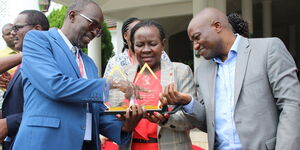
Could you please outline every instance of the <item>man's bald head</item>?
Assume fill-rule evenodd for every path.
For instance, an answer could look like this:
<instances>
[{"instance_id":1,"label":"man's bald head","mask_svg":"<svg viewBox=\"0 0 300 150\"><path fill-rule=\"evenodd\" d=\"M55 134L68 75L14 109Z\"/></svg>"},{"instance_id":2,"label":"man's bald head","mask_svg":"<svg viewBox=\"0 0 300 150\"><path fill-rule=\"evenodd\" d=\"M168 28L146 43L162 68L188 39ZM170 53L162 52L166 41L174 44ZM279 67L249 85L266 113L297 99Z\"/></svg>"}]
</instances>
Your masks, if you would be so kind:
<instances>
[{"instance_id":1,"label":"man's bald head","mask_svg":"<svg viewBox=\"0 0 300 150\"><path fill-rule=\"evenodd\" d=\"M11 34L13 24L9 23L7 24L5 24L2 28L2 37L5 41L7 46L11 48L12 49L14 49L14 45L13 40Z\"/></svg>"},{"instance_id":2,"label":"man's bald head","mask_svg":"<svg viewBox=\"0 0 300 150\"><path fill-rule=\"evenodd\" d=\"M2 28L2 34L6 34L5 33L6 30L10 30L11 32L13 24L11 23L7 23L9 24L5 24Z\"/></svg>"},{"instance_id":3,"label":"man's bald head","mask_svg":"<svg viewBox=\"0 0 300 150\"><path fill-rule=\"evenodd\" d=\"M228 21L228 19L226 15L222 12L219 10L215 8L205 8L196 15L191 21L189 25L189 27L195 23L200 24L203 26L210 26L217 22L221 22L220 23L224 29L225 28L231 29L231 27Z\"/></svg>"},{"instance_id":4,"label":"man's bald head","mask_svg":"<svg viewBox=\"0 0 300 150\"><path fill-rule=\"evenodd\" d=\"M194 48L198 53L203 56L207 59L211 59L217 57L223 58L222 60L226 59L229 47L234 42L235 38L230 25L228 21L227 16L222 12L214 8L205 8L194 17L191 21L188 27L188 34L191 41L193 42Z\"/></svg>"}]
</instances>

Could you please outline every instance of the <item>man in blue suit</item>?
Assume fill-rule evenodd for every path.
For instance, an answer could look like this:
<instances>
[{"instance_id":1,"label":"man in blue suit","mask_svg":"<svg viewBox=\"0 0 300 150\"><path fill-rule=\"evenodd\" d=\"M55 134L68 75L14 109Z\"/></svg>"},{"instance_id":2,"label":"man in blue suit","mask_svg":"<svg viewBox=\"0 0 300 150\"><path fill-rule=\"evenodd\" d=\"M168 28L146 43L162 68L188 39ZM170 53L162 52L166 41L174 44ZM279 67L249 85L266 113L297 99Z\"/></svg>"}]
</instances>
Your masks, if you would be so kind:
<instances>
[{"instance_id":1,"label":"man in blue suit","mask_svg":"<svg viewBox=\"0 0 300 150\"><path fill-rule=\"evenodd\" d=\"M22 117L24 99L23 96L22 75L21 77L20 69L17 69L8 85L6 93L4 95L4 99L2 107L2 111L4 119L0 119L0 140L4 140L3 146L3 150L9 150L13 140L16 135L19 128ZM15 20L13 27L13 29L11 33L13 37L15 46L15 50L22 51L23 38L26 33L31 30L49 30L49 25L48 21L46 17L42 12L34 10L25 10L20 13Z\"/></svg>"},{"instance_id":2,"label":"man in blue suit","mask_svg":"<svg viewBox=\"0 0 300 150\"><path fill-rule=\"evenodd\" d=\"M64 23L62 29L51 29L48 31L32 31L27 33L24 40L23 49L23 56L21 72L23 78L24 98L24 107L23 118L13 148L15 150L78 150L83 149L96 150L100 150L100 142L99 135L100 133L121 145L127 142L130 138L131 132L145 113L140 106L133 106L130 114L128 109L127 111L124 122L111 115L103 115L103 112L106 108L102 101L107 96L109 88L123 88L118 85L106 83L106 79L98 78L98 72L96 66L92 60L79 49L86 47L89 42L95 37L101 35L101 25L103 22L103 15L101 9L95 2L88 0L76 0L68 8Z\"/></svg>"}]
</instances>

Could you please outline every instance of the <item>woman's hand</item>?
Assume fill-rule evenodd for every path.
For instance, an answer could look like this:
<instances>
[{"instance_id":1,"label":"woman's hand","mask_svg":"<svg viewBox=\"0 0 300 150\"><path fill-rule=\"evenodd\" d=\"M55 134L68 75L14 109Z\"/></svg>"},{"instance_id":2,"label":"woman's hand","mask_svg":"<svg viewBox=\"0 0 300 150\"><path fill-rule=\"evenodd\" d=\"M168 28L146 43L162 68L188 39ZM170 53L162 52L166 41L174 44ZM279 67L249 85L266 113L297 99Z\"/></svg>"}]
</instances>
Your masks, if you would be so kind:
<instances>
[{"instance_id":1,"label":"woman's hand","mask_svg":"<svg viewBox=\"0 0 300 150\"><path fill-rule=\"evenodd\" d=\"M169 116L169 114L163 114L156 112L152 112L154 113L148 114L146 118L151 122L159 124L161 123L163 124L168 120Z\"/></svg>"}]
</instances>

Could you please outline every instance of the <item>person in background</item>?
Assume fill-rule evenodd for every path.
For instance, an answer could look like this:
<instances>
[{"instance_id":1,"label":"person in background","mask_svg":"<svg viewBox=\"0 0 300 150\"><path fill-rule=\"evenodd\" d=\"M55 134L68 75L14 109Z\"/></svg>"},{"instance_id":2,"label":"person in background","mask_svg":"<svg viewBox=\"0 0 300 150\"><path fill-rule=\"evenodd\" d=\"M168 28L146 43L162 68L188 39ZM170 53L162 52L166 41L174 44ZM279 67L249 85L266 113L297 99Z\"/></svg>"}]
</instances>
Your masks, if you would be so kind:
<instances>
[{"instance_id":1,"label":"person in background","mask_svg":"<svg viewBox=\"0 0 300 150\"><path fill-rule=\"evenodd\" d=\"M128 108L125 116L126 120L122 121L112 115L104 115L103 112L106 108L103 102L107 95L110 88L117 88L127 94L131 93L132 87L129 82L122 82L114 83L102 78L98 78L98 70L92 59L83 53L81 49L87 47L90 41L97 37L101 37L102 30L101 25L104 19L101 9L96 2L89 0L76 0L69 5L62 28L58 29L53 28L48 31L31 31L27 33L24 39L23 50L23 56L21 72L23 78L24 92L24 110L21 124L19 130L12 148L14 150L83 150L100 150L100 142L99 135L100 133L108 137L120 145L125 144L131 137L131 133L138 122L145 114L141 106L135 105L131 107L132 111Z\"/></svg>"},{"instance_id":2,"label":"person in background","mask_svg":"<svg viewBox=\"0 0 300 150\"><path fill-rule=\"evenodd\" d=\"M161 25L154 21L146 20L139 23L132 28L130 36L130 41L132 44L130 48L134 51L138 63L129 65L124 67L124 71L128 76L128 80L133 82L140 87L142 87L151 91L153 95L149 97L146 96L136 100L138 104L143 105L146 101L147 105L158 106L159 104L159 93L170 90L164 87L171 83L175 85L179 91L186 93L194 97L196 95L195 90L195 85L193 79L193 74L189 66L181 63L174 63L163 60L161 56L163 52L165 44L165 34ZM194 128L194 127L185 116L182 111L179 111L174 114L167 114L163 115L157 112L155 112L147 117L147 119L142 119L134 130L132 139L130 144L126 145L125 147L121 146L120 149L141 150L174 150L178 149L183 150L189 150L193 149L189 133L190 129ZM145 71L140 74L139 73L142 67L146 62L152 70L154 74L151 74L150 70L145 69ZM158 78L156 80L154 76ZM140 95L144 95L141 92Z\"/></svg>"},{"instance_id":3,"label":"person in background","mask_svg":"<svg viewBox=\"0 0 300 150\"><path fill-rule=\"evenodd\" d=\"M122 28L122 36L124 44L123 46L122 53L120 54L118 54L109 59L108 63L106 66L105 71L103 77L107 77L111 71L114 66L117 65L117 66L122 68L123 67L130 64L134 64L137 63L137 62L134 51L132 49L131 51L130 34L131 30L137 23L141 22L141 20L137 18L133 17L131 18L129 18L125 21L124 22ZM164 50L161 56L163 60L171 62L167 54L166 54Z\"/></svg>"},{"instance_id":4,"label":"person in background","mask_svg":"<svg viewBox=\"0 0 300 150\"><path fill-rule=\"evenodd\" d=\"M13 25L14 24L9 23L7 24L5 24L2 28L2 37L6 43L6 48L2 50L0 50L0 58L1 58L12 55L12 54L16 54L18 52L13 49L15 49L14 46L13 37L11 33ZM14 72L16 68L14 68L7 71L11 74L14 73Z\"/></svg>"},{"instance_id":5,"label":"person in background","mask_svg":"<svg viewBox=\"0 0 300 150\"><path fill-rule=\"evenodd\" d=\"M226 15L220 11L214 8L206 8L197 14L190 22L187 30L190 39L193 43L194 49L198 51L206 60L202 60L197 69L195 77L198 94L198 98L196 99L184 93L179 92L175 89L161 95L160 99L163 104L181 104L186 115L198 128L208 133L208 141L210 150L234 149L239 150L245 149L254 150L265 150L270 149L283 150L293 150L300 149L300 130L299 126L300 116L300 84L296 74L298 70L290 54L281 40L277 38L265 38L249 39L234 33ZM177 95L178 99L174 99L168 98L173 95Z\"/></svg>"},{"instance_id":6,"label":"person in background","mask_svg":"<svg viewBox=\"0 0 300 150\"><path fill-rule=\"evenodd\" d=\"M12 49L14 49L14 45L13 40L11 34L12 26L14 26L10 23L6 24L2 27L2 37L6 43L6 48L2 50L0 50L0 60L1 58L17 53ZM3 95L6 89L8 83L11 78L11 74L15 71L15 68L14 68L12 69L11 69L7 72L1 73L0 76L0 111L2 108ZM0 114L1 117L3 115L1 114Z\"/></svg>"},{"instance_id":7,"label":"person in background","mask_svg":"<svg viewBox=\"0 0 300 150\"><path fill-rule=\"evenodd\" d=\"M229 22L232 27L234 33L236 34L236 33L243 36L247 38L249 38L249 32L248 23L244 20L242 18L239 14L235 13L230 13L227 17Z\"/></svg>"},{"instance_id":8,"label":"person in background","mask_svg":"<svg viewBox=\"0 0 300 150\"><path fill-rule=\"evenodd\" d=\"M7 90L4 96L3 95L4 99L2 107L3 119L0 119L0 139L4 141L3 146L3 150L9 150L14 139L18 131L22 118L23 107L24 101L23 92L22 77L20 72L19 65L14 74L7 87ZM49 30L49 25L48 21L46 17L42 12L34 10L25 10L20 13L15 20L12 28L11 35L12 35L16 51L22 51L23 40L26 33L31 30Z\"/></svg>"}]
</instances>

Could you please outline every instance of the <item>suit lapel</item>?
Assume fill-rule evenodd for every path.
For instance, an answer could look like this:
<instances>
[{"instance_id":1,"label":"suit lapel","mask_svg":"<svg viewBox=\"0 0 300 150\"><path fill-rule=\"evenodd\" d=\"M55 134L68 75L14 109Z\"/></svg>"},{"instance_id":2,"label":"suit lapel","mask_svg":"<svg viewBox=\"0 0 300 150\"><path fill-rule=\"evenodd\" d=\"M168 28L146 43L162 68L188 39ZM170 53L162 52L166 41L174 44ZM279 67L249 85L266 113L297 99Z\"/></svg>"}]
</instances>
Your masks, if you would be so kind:
<instances>
[{"instance_id":1,"label":"suit lapel","mask_svg":"<svg viewBox=\"0 0 300 150\"><path fill-rule=\"evenodd\" d=\"M218 67L216 63L210 59L209 64L206 69L207 75L208 76L203 79L209 79L205 82L209 82L207 83L209 91L209 96L210 100L209 101L211 104L211 110L214 110L210 112L214 113L211 115L214 116L215 116L215 87L216 83L217 67ZM203 81L202 79L200 82Z\"/></svg>"},{"instance_id":2,"label":"suit lapel","mask_svg":"<svg viewBox=\"0 0 300 150\"><path fill-rule=\"evenodd\" d=\"M235 85L234 92L234 108L236 104L241 90L242 85L245 75L245 74L247 67L249 55L251 50L250 48L248 39L241 37L240 43L238 47L238 53L236 61L235 76L235 80L234 87Z\"/></svg>"},{"instance_id":3,"label":"suit lapel","mask_svg":"<svg viewBox=\"0 0 300 150\"><path fill-rule=\"evenodd\" d=\"M78 66L76 62L76 58L75 60L74 57L66 43L65 43L63 39L58 32L57 29L50 29L50 36L54 38L56 40L54 40L61 49L65 54L67 57L72 66L78 77L80 77L80 74Z\"/></svg>"},{"instance_id":4,"label":"suit lapel","mask_svg":"<svg viewBox=\"0 0 300 150\"><path fill-rule=\"evenodd\" d=\"M4 96L5 98L7 94L8 96L8 94L11 90L11 89L15 83L15 82L21 74L20 69L20 68L17 70L16 71L11 81L10 81L5 94Z\"/></svg>"}]
</instances>

